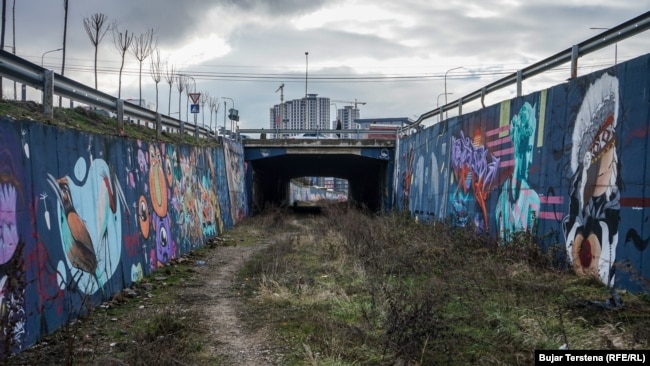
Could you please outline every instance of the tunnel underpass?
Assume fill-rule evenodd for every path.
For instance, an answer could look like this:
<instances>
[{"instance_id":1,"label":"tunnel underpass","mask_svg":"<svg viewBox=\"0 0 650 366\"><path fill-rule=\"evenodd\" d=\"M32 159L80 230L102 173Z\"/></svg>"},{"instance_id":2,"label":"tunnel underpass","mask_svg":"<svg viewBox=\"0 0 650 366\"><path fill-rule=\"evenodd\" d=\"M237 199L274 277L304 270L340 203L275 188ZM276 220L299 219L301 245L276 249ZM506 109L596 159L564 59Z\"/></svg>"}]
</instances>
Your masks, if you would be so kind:
<instances>
[{"instance_id":1,"label":"tunnel underpass","mask_svg":"<svg viewBox=\"0 0 650 366\"><path fill-rule=\"evenodd\" d=\"M289 186L291 179L303 177L334 177L348 180L348 200L356 204L362 205L373 211L389 210L388 193L392 185L394 141L368 140L363 141L353 140L299 141L275 140L245 141L245 155L249 172L248 177L251 181L251 191L249 197L253 212L258 211L269 204L282 206L289 203Z\"/></svg>"}]
</instances>

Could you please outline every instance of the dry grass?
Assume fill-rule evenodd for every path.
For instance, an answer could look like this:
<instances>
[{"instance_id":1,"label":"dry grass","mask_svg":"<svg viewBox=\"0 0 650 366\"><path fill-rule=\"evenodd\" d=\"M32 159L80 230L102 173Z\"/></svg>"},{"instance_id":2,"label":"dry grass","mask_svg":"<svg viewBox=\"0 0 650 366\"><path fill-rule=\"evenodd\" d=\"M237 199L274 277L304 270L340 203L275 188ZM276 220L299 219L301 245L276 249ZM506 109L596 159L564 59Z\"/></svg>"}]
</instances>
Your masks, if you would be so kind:
<instances>
[{"instance_id":1,"label":"dry grass","mask_svg":"<svg viewBox=\"0 0 650 366\"><path fill-rule=\"evenodd\" d=\"M475 236L471 231L439 222L419 224L405 214L374 215L347 208L327 208L321 217L313 216L299 222L300 231L274 243L245 269L244 275L259 278L258 292L250 293L249 309L266 310L254 320L274 325L279 341L289 349L288 364L340 365L345 364L396 364L413 365L436 364L533 364L534 349L557 349L565 343L572 349L646 349L650 335L650 303L646 297L623 293L624 309L604 310L587 305L587 301L603 301L611 296L602 284L591 279L577 277L567 271L554 251L542 252L531 236L524 233L517 234L511 243L500 244L488 238Z\"/></svg>"}]
</instances>

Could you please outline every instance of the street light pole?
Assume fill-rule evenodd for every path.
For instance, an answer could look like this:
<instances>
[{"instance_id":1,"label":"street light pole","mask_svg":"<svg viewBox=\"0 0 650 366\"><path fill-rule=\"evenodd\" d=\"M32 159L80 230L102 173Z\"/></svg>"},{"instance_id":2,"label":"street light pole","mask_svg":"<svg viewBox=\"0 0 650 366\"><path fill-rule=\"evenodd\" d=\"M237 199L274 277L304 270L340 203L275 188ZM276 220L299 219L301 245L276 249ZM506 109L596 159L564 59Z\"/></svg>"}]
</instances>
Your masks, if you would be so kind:
<instances>
[{"instance_id":1,"label":"street light pole","mask_svg":"<svg viewBox=\"0 0 650 366\"><path fill-rule=\"evenodd\" d=\"M233 99L228 97L221 97L222 99L226 99L231 101L233 107L232 108L233 111L235 108ZM225 138L226 130L226 126L225 117L224 119L224 136ZM233 131L232 124L232 118L231 120L231 137L232 135ZM227 105L224 101L224 107L227 108ZM226 112L224 109L224 114L224 116Z\"/></svg>"},{"instance_id":2,"label":"street light pole","mask_svg":"<svg viewBox=\"0 0 650 366\"><path fill-rule=\"evenodd\" d=\"M446 106L448 104L447 99L447 95L450 93L447 93L447 85L446 81L447 79L447 75L449 72L454 70L463 68L463 66L458 67L452 68L446 71L444 77L444 88L445 100L445 104Z\"/></svg>"},{"instance_id":3,"label":"street light pole","mask_svg":"<svg viewBox=\"0 0 650 366\"><path fill-rule=\"evenodd\" d=\"M308 92L308 57L309 53L305 52L306 63L305 84L305 107L304 120L304 124L303 128L307 130L307 125L308 117L307 119L308 107L308 98L307 100Z\"/></svg>"},{"instance_id":4,"label":"street light pole","mask_svg":"<svg viewBox=\"0 0 650 366\"><path fill-rule=\"evenodd\" d=\"M63 50L63 48L57 48L59 49L55 49L47 51L42 54L42 60L41 65L43 68L44 60L44 56L49 53L55 52Z\"/></svg>"}]
</instances>

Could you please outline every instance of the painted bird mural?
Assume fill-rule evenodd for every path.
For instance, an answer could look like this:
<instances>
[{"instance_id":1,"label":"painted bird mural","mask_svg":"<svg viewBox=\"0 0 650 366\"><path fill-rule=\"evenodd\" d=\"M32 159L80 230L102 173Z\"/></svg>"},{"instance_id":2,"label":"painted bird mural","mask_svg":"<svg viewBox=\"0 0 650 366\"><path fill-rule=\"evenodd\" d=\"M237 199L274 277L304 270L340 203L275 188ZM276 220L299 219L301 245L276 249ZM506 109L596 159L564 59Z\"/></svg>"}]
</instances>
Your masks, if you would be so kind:
<instances>
[{"instance_id":1,"label":"painted bird mural","mask_svg":"<svg viewBox=\"0 0 650 366\"><path fill-rule=\"evenodd\" d=\"M62 236L64 250L72 266L90 274L95 277L97 266L97 259L91 237L82 218L77 213L74 206L67 177L57 179L48 173L48 182L56 194L59 203L64 211L60 218L60 228Z\"/></svg>"}]
</instances>

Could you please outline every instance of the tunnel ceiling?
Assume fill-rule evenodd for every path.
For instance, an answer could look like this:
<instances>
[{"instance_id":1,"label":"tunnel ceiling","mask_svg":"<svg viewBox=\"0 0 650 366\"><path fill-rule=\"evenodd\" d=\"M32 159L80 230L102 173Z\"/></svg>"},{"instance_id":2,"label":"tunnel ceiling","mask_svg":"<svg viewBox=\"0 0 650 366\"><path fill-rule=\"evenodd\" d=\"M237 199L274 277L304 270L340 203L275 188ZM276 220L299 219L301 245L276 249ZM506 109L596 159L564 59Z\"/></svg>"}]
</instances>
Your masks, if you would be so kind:
<instances>
[{"instance_id":1,"label":"tunnel ceiling","mask_svg":"<svg viewBox=\"0 0 650 366\"><path fill-rule=\"evenodd\" d=\"M307 176L337 177L350 180L361 174L374 172L382 167L385 163L379 160L350 154L297 154L293 155L284 155L256 160L253 163L254 169L259 172L265 172L272 175L290 179Z\"/></svg>"}]
</instances>

